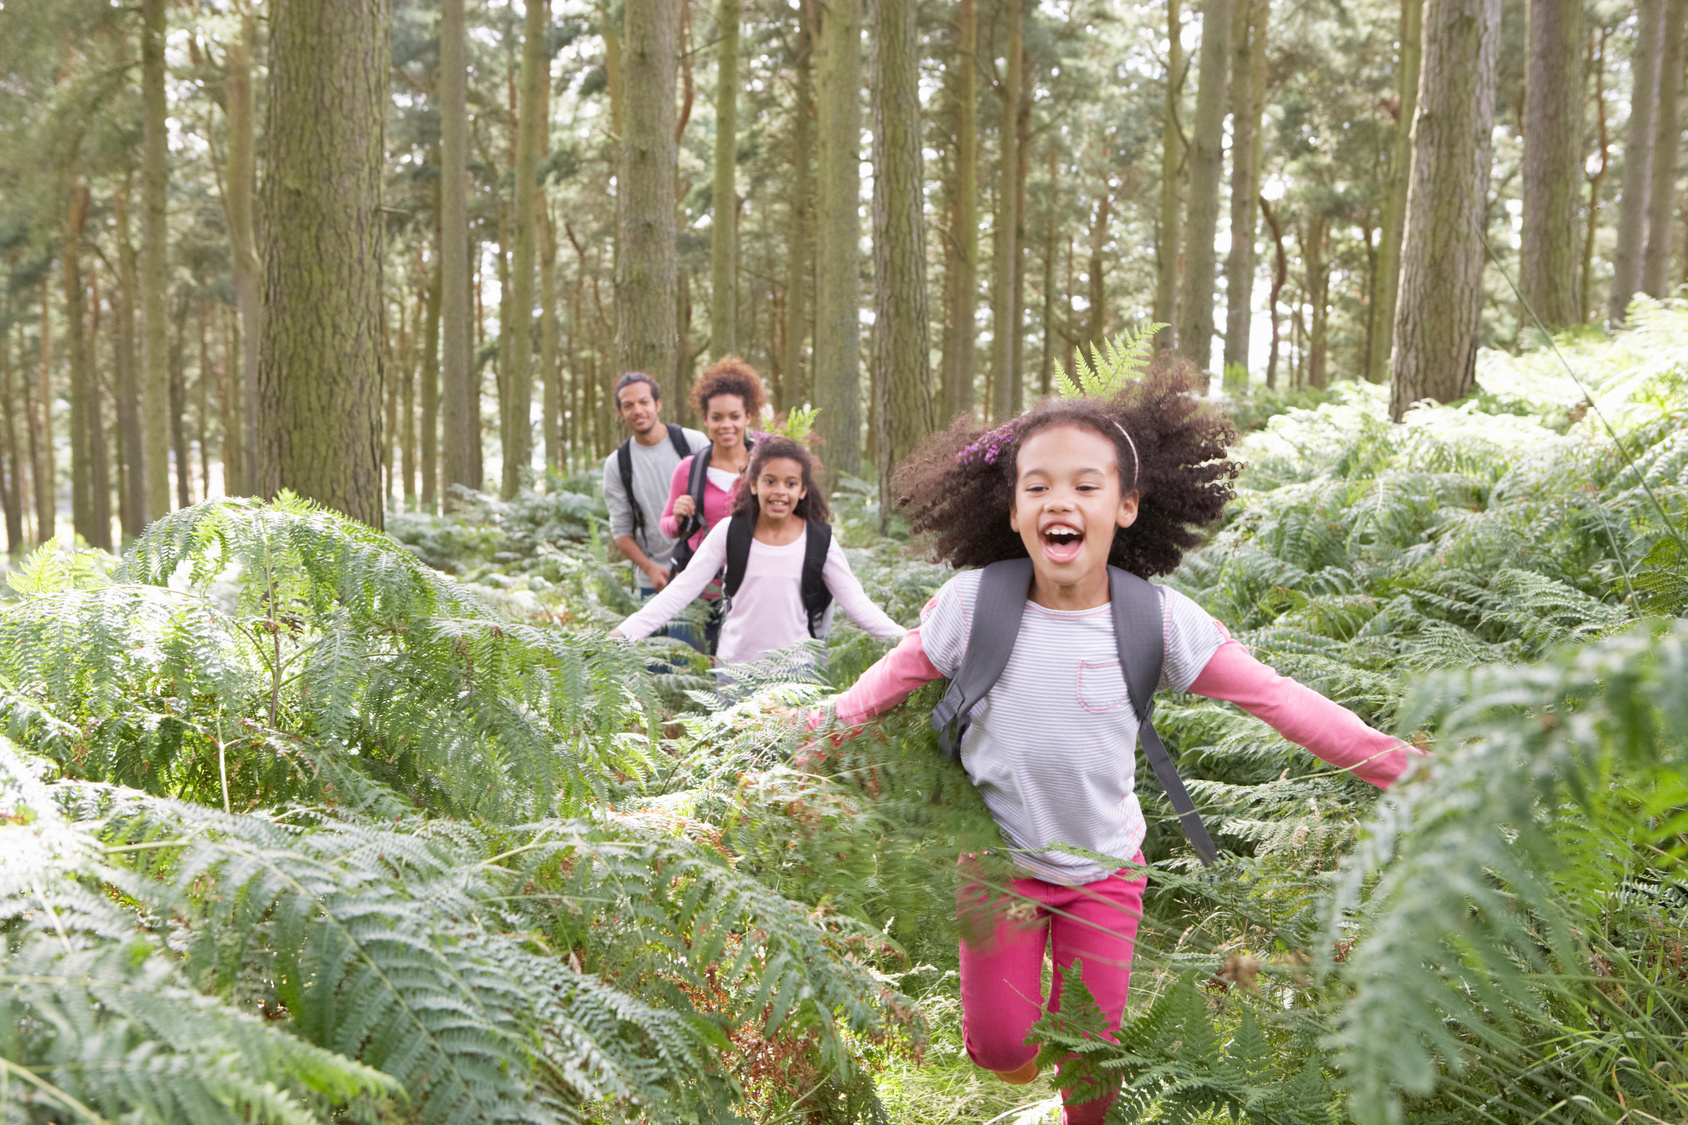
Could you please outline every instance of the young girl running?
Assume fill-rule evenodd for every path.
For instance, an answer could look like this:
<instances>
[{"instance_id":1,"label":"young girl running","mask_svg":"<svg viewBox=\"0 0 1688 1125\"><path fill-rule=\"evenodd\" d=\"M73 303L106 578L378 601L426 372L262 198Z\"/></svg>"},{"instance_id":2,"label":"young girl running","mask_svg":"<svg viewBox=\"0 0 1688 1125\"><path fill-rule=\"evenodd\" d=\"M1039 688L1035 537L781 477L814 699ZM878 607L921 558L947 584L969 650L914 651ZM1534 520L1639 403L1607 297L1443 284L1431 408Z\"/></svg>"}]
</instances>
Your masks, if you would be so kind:
<instances>
[{"instance_id":1,"label":"young girl running","mask_svg":"<svg viewBox=\"0 0 1688 1125\"><path fill-rule=\"evenodd\" d=\"M729 561L729 544L735 522L745 531L753 526L741 579L732 593L720 636L718 657L725 662L751 661L825 632L822 617L831 611L815 605L816 590L805 599L804 572L813 521L828 540L819 576L826 591L855 623L879 640L893 641L906 632L867 597L840 546L824 526L830 515L823 493L816 487L812 455L799 443L783 436L764 436L751 451L745 486L738 491L730 518L719 520L702 540L690 564L640 610L622 622L610 636L638 639L649 635L698 594Z\"/></svg>"},{"instance_id":2,"label":"young girl running","mask_svg":"<svg viewBox=\"0 0 1688 1125\"><path fill-rule=\"evenodd\" d=\"M971 1059L1014 1084L1034 1079L1036 1047L1024 1041L1043 1004L1040 971L1047 946L1055 969L1048 1007L1059 1011L1064 973L1081 962L1083 979L1115 1028L1124 1010L1146 879L1137 868L1102 865L1058 849L1060 844L1141 864L1146 825L1134 787L1138 722L1120 666L1110 602L1109 563L1143 577L1170 572L1230 497L1237 465L1227 457L1230 423L1193 397L1194 379L1162 371L1110 398L1051 401L984 435L960 418L901 467L895 483L912 530L931 536L936 557L963 568L1030 556L1032 576L1017 637L1002 675L970 714L960 757L1024 874L1001 896L972 884L958 893L958 910L968 918L959 958L964 1040ZM1233 701L1326 761L1383 788L1400 774L1416 750L1370 728L1346 709L1259 663L1188 597L1159 586L1164 644L1162 688ZM956 675L965 653L980 586L980 570L965 570L944 585L922 612L922 622L836 702L837 720L851 726L902 701L923 682ZM1067 1125L1101 1123L1118 1087L1068 1096Z\"/></svg>"}]
</instances>

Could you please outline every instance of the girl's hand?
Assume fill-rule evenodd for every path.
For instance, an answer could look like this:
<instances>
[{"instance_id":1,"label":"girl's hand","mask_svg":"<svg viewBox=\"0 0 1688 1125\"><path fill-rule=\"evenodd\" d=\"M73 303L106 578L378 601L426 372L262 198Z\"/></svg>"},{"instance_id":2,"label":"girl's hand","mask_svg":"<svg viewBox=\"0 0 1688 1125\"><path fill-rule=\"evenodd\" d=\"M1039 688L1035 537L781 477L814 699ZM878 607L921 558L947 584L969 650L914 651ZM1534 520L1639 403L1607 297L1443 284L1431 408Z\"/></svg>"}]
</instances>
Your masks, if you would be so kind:
<instances>
[{"instance_id":1,"label":"girl's hand","mask_svg":"<svg viewBox=\"0 0 1688 1125\"><path fill-rule=\"evenodd\" d=\"M612 639L616 639L620 640L625 639L625 637L621 630L618 628L609 632L609 637Z\"/></svg>"},{"instance_id":2,"label":"girl's hand","mask_svg":"<svg viewBox=\"0 0 1688 1125\"><path fill-rule=\"evenodd\" d=\"M695 505L693 497L689 494L685 494L673 500L672 513L678 519L690 518L695 512Z\"/></svg>"}]
</instances>

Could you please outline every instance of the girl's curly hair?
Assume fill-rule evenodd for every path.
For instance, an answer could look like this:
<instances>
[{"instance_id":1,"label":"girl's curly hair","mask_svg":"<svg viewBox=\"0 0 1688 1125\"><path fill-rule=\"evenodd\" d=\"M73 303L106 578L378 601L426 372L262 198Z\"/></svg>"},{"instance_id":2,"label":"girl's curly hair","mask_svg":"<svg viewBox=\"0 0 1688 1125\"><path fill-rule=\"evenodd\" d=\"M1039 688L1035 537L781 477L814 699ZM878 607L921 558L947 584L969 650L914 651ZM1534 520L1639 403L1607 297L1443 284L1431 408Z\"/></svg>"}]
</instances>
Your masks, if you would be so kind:
<instances>
[{"instance_id":1,"label":"girl's curly hair","mask_svg":"<svg viewBox=\"0 0 1688 1125\"><path fill-rule=\"evenodd\" d=\"M741 398L747 417L752 420L759 417L765 405L766 393L762 379L753 367L736 355L728 355L719 359L700 375L692 390L692 404L699 418L707 417L709 400L719 395L733 395Z\"/></svg>"},{"instance_id":2,"label":"girl's curly hair","mask_svg":"<svg viewBox=\"0 0 1688 1125\"><path fill-rule=\"evenodd\" d=\"M755 444L741 484L735 491L731 515L756 518L759 513L759 500L750 490L767 461L785 457L800 463L806 496L793 507L793 513L802 519L830 523L831 514L824 492L818 487L816 463L810 451L800 443L782 435L764 435Z\"/></svg>"},{"instance_id":3,"label":"girl's curly hair","mask_svg":"<svg viewBox=\"0 0 1688 1125\"><path fill-rule=\"evenodd\" d=\"M963 568L1028 555L1021 537L1008 525L1015 494L1019 445L1033 433L1055 426L1079 426L1107 438L1116 449L1122 489L1139 491L1138 515L1130 527L1116 530L1108 562L1145 578L1175 570L1183 553L1201 542L1198 529L1214 520L1232 496L1240 465L1227 454L1237 432L1226 414L1196 397L1206 382L1187 361L1170 367L1157 366L1108 398L1050 399L996 430L982 432L964 415L928 440L896 470L892 486L912 531L928 539L933 559Z\"/></svg>"}]
</instances>

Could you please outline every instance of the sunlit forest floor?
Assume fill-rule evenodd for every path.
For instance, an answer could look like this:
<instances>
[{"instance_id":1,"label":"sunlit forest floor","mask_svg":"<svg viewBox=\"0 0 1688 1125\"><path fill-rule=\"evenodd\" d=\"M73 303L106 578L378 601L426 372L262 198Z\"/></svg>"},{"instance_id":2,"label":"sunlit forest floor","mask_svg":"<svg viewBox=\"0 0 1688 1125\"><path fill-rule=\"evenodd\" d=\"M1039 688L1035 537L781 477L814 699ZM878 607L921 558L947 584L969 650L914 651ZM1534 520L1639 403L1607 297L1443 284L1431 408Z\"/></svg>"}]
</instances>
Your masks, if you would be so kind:
<instances>
[{"instance_id":1,"label":"sunlit forest floor","mask_svg":"<svg viewBox=\"0 0 1688 1125\"><path fill-rule=\"evenodd\" d=\"M902 1122L1058 1121L1053 1082L1009 1088L972 1067L959 1047L953 857L993 831L932 750L918 695L817 771L795 764L799 738L782 712L848 685L883 648L841 621L820 678L787 660L738 671L749 697L723 701L699 666L653 673L646 666L685 656L665 641L629 649L601 638L632 606L621 569L607 563L596 472L581 470L507 502L477 494L457 517L390 512L388 539L300 503L214 500L161 521L121 558L51 546L12 571L0 616L0 828L6 856L0 1059L39 1078L4 1119L42 1121L71 1101L140 1120L235 1120L183 1110L193 1100L256 1119ZM1477 395L1388 424L1385 387L1342 383L1323 393L1233 392L1247 469L1223 527L1170 578L1270 664L1435 752L1433 765L1388 798L1319 764L1234 708L1191 697L1163 698L1157 722L1229 857L1211 876L1200 873L1146 778L1151 888L1121 1043L1098 1043L1081 1010L1041 1030L1052 1053L1078 1049L1128 1082L1118 1120L1467 1121L1688 1120L1688 899L1682 878L1688 583L1688 311L1647 306L1625 336L1480 359ZM868 591L906 624L948 575L879 527L872 485L838 481L838 530Z\"/></svg>"}]
</instances>

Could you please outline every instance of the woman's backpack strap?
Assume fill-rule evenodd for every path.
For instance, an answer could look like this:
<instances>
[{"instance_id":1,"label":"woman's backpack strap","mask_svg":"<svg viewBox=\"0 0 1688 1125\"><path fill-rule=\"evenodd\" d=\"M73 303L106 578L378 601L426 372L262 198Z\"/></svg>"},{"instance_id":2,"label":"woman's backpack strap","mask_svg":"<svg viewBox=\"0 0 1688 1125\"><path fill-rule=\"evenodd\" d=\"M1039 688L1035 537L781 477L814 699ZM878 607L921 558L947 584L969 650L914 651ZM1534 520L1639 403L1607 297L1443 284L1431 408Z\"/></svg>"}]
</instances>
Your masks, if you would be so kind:
<instances>
[{"instance_id":1,"label":"woman's backpack strap","mask_svg":"<svg viewBox=\"0 0 1688 1125\"><path fill-rule=\"evenodd\" d=\"M1110 596L1118 655L1131 704L1139 721L1139 741L1189 840L1205 866L1217 860L1217 850L1153 724L1154 695L1162 675L1165 642L1162 591L1140 577L1109 566Z\"/></svg>"},{"instance_id":2,"label":"woman's backpack strap","mask_svg":"<svg viewBox=\"0 0 1688 1125\"><path fill-rule=\"evenodd\" d=\"M983 568L966 646L959 669L930 717L943 751L953 759L959 760L961 743L973 708L988 693L1001 676L1012 653L1022 620L1033 574L1031 558L998 561Z\"/></svg>"}]
</instances>

